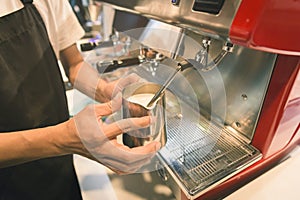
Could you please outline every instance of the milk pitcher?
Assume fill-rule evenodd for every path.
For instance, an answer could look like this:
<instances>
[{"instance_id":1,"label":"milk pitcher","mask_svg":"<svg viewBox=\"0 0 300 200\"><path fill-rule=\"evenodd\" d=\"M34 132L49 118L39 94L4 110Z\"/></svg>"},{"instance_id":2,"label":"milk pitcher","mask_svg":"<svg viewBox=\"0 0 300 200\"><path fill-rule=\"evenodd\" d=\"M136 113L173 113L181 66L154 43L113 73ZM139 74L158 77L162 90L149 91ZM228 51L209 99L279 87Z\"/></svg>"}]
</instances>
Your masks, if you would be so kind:
<instances>
[{"instance_id":1,"label":"milk pitcher","mask_svg":"<svg viewBox=\"0 0 300 200\"><path fill-rule=\"evenodd\" d=\"M128 86L123 90L122 109L122 114L123 118L133 118L138 117L149 116L153 117L154 121L151 125L145 128L140 128L135 130L129 131L123 134L123 144L129 146L130 148L135 147L142 146L152 141L157 141L161 142L161 145L164 146L167 140L166 134L166 130L165 101L165 97L164 93L151 107L147 107L147 105L155 94L160 88L161 86L157 84L153 83L145 82L147 83L138 83L132 84Z\"/></svg>"}]
</instances>

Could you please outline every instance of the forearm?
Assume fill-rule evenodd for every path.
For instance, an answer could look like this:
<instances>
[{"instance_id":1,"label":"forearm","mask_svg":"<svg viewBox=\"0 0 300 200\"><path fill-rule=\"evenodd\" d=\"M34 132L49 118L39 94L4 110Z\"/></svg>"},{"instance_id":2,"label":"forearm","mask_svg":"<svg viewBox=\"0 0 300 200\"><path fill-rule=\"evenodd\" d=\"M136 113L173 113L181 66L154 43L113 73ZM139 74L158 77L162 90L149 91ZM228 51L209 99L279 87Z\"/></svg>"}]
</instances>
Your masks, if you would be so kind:
<instances>
[{"instance_id":1,"label":"forearm","mask_svg":"<svg viewBox=\"0 0 300 200\"><path fill-rule=\"evenodd\" d=\"M88 63L84 61L81 55L76 46L77 45L73 45L61 51L60 55L62 63L67 72L69 79L76 89L77 89L91 98L99 102L106 102L110 100L127 85L135 82L140 81L140 77L138 77L133 74L126 77L123 77L117 80L109 82L103 80L97 70Z\"/></svg>"},{"instance_id":2,"label":"forearm","mask_svg":"<svg viewBox=\"0 0 300 200\"><path fill-rule=\"evenodd\" d=\"M66 144L70 138L66 122L58 125L45 128L35 129L23 131L4 133L0 133L0 167L5 167L15 165L26 162L42 158L57 156L71 153Z\"/></svg>"},{"instance_id":3,"label":"forearm","mask_svg":"<svg viewBox=\"0 0 300 200\"><path fill-rule=\"evenodd\" d=\"M85 94L91 98L100 102L103 102L105 97L104 96L104 91L101 90L105 87L106 83L107 82L100 78L100 77L96 69L90 66L91 65L84 61L82 61L74 67L70 67L70 79L74 87L75 88Z\"/></svg>"},{"instance_id":4,"label":"forearm","mask_svg":"<svg viewBox=\"0 0 300 200\"><path fill-rule=\"evenodd\" d=\"M102 79L100 77L96 69L92 67L89 63L85 62L77 48L75 44L65 49L60 52L60 58L63 65L70 81L76 89L77 89L91 98L96 100L102 102L109 100L106 96L102 90L105 90L106 82Z\"/></svg>"}]
</instances>

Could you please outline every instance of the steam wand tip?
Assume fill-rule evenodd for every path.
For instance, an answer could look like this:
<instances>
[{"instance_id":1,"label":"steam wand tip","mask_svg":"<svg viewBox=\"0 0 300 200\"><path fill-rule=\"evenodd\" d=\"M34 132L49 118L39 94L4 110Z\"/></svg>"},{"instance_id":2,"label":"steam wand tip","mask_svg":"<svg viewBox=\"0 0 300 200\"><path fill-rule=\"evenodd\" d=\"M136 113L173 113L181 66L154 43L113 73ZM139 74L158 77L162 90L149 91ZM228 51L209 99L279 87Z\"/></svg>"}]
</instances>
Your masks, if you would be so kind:
<instances>
[{"instance_id":1,"label":"steam wand tip","mask_svg":"<svg viewBox=\"0 0 300 200\"><path fill-rule=\"evenodd\" d=\"M155 94L148 104L147 103L147 107L151 107L153 104L155 102L160 98L166 89L172 81L178 72L182 70L182 67L179 63L178 65L175 72L170 76L167 80L160 88Z\"/></svg>"}]
</instances>

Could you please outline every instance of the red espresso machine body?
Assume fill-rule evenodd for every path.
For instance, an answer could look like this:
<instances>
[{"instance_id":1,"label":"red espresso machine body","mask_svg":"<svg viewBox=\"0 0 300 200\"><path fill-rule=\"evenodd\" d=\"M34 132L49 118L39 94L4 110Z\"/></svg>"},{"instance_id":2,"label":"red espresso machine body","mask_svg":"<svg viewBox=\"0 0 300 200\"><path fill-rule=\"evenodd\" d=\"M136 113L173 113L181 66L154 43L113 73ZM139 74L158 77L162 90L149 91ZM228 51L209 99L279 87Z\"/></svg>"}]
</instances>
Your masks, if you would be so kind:
<instances>
[{"instance_id":1,"label":"red espresso machine body","mask_svg":"<svg viewBox=\"0 0 300 200\"><path fill-rule=\"evenodd\" d=\"M225 197L265 172L275 166L291 152L300 143L300 86L299 70L300 68L300 60L298 56L280 55L277 60L276 64L264 103L254 136L251 144L260 150L263 156L261 160L250 166L231 178L199 197L199 199L217 199ZM183 193L182 195L182 199L187 199Z\"/></svg>"},{"instance_id":2,"label":"red espresso machine body","mask_svg":"<svg viewBox=\"0 0 300 200\"><path fill-rule=\"evenodd\" d=\"M224 80L225 89L227 94L226 116L224 120L228 128L216 128L213 130L221 130L219 149L212 148L213 153L204 158L187 149L186 160L182 161L182 156L176 156L180 150L171 147L169 152L161 155L161 161L166 163L166 170L159 169L165 179L171 179L169 184L177 199L216 199L223 198L276 165L290 153L300 142L300 16L300 2L293 0L180 0L171 0L167 1L157 0L148 1L142 0L121 1L115 0L104 0L103 3L120 10L130 12L167 23L181 28L198 40L207 42L207 38L212 38L212 43L220 41L234 45L233 53L220 62L219 70ZM206 90L199 86L206 81L187 71L184 75L199 93L199 101L203 100L204 109L208 104L203 95ZM259 100L252 105L247 104L239 97L255 99L256 94ZM206 129L212 134L204 123L191 128L200 127L199 133ZM238 150L232 154L221 154L226 148ZM169 146L178 144L168 137ZM174 129L171 125L168 129L171 136ZM239 157L240 156L244 167L239 167ZM237 170L225 170L233 165ZM241 149L250 154L248 155L237 151ZM174 160L166 158L173 153ZM178 83L175 88L180 89L182 84ZM180 123L176 122L172 124L177 128ZM231 132L238 137L230 138ZM233 143L227 147L227 140ZM256 77L260 82L256 87ZM194 151L202 151L197 146ZM225 172L224 178L218 175ZM240 73L245 77L239 78ZM202 142L195 143L201 145L206 138ZM190 160L195 156L197 160ZM222 167L221 163L228 166ZM241 83L246 85L239 87ZM238 119L239 115L245 115ZM213 46L210 51L214 52ZM194 144L186 142L187 145ZM243 71L247 67L247 72ZM243 78L248 80L243 82ZM215 171L210 169L215 167ZM179 136L178 140L183 139ZM202 162L201 159L207 160Z\"/></svg>"},{"instance_id":3,"label":"red espresso machine body","mask_svg":"<svg viewBox=\"0 0 300 200\"><path fill-rule=\"evenodd\" d=\"M205 199L215 198L227 195L274 166L299 144L300 140L300 75L299 71L300 67L300 40L294 39L299 37L300 33L300 3L292 0L285 1L279 0L263 0L259 1L243 0L240 5L230 29L230 38L233 43L245 46L262 51L277 53L278 57L276 63L264 102L255 132L254 137L251 143L261 151L263 158L259 161L210 191L201 197Z\"/></svg>"}]
</instances>

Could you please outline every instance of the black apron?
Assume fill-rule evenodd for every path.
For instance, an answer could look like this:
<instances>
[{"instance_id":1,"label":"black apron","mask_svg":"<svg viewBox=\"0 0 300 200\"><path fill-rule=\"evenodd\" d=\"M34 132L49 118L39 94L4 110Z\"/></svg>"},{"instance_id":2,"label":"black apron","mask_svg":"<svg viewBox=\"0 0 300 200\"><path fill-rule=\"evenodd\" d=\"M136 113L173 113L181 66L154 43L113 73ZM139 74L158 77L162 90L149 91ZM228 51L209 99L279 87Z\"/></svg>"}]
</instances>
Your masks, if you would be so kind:
<instances>
[{"instance_id":1,"label":"black apron","mask_svg":"<svg viewBox=\"0 0 300 200\"><path fill-rule=\"evenodd\" d=\"M23 0L24 8L0 18L0 124L0 132L5 132L23 130L43 127L56 124L68 120L69 117L63 81L61 75L55 54L49 41L47 31L40 15L35 7L30 0ZM72 155L43 159L11 167L0 169L0 200L12 200L16 199L29 200L61 199L66 200L82 199L73 164Z\"/></svg>"}]
</instances>

